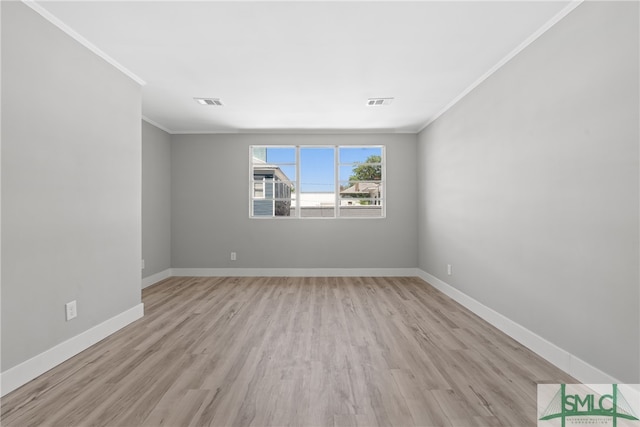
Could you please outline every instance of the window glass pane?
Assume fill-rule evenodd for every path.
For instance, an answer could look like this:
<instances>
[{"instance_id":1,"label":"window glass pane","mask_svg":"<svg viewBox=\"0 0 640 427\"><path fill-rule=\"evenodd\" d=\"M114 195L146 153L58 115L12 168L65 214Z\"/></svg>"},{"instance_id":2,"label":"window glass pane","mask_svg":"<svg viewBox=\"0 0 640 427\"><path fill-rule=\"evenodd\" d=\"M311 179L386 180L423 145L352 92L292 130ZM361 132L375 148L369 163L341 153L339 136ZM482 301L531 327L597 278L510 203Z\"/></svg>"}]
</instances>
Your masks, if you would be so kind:
<instances>
[{"instance_id":1,"label":"window glass pane","mask_svg":"<svg viewBox=\"0 0 640 427\"><path fill-rule=\"evenodd\" d=\"M300 147L300 181L299 204L302 217L330 217L335 216L335 151L333 147Z\"/></svg>"},{"instance_id":2,"label":"window glass pane","mask_svg":"<svg viewBox=\"0 0 640 427\"><path fill-rule=\"evenodd\" d=\"M339 208L339 216L349 218L382 217L383 213L382 205L376 205L374 201L369 201L341 200L341 204ZM368 202L372 204L366 205L360 205L355 203L365 203ZM355 204L350 205L347 203L353 203Z\"/></svg>"},{"instance_id":3,"label":"window glass pane","mask_svg":"<svg viewBox=\"0 0 640 427\"><path fill-rule=\"evenodd\" d=\"M383 147L339 147L339 187L340 191L339 212L339 217L380 217L384 216L383 205L383 165Z\"/></svg>"},{"instance_id":4,"label":"window glass pane","mask_svg":"<svg viewBox=\"0 0 640 427\"><path fill-rule=\"evenodd\" d=\"M382 164L376 164L360 163L362 164L339 165L339 181L380 181L382 178Z\"/></svg>"},{"instance_id":5,"label":"window glass pane","mask_svg":"<svg viewBox=\"0 0 640 427\"><path fill-rule=\"evenodd\" d=\"M272 217L273 215L273 204L272 200L262 199L257 199L252 201L253 212L253 216Z\"/></svg>"},{"instance_id":6,"label":"window glass pane","mask_svg":"<svg viewBox=\"0 0 640 427\"><path fill-rule=\"evenodd\" d=\"M274 203L274 215L277 216L287 216L287 217L292 215L291 205L291 201L289 198L288 200L284 199L285 200L275 200Z\"/></svg>"},{"instance_id":7,"label":"window glass pane","mask_svg":"<svg viewBox=\"0 0 640 427\"><path fill-rule=\"evenodd\" d=\"M350 163L380 163L382 155L382 147L339 147L339 161L341 164Z\"/></svg>"},{"instance_id":8,"label":"window glass pane","mask_svg":"<svg viewBox=\"0 0 640 427\"><path fill-rule=\"evenodd\" d=\"M312 206L302 206L300 212L300 216L304 218L318 218L323 217L330 218L335 217L335 206L322 206L314 205Z\"/></svg>"},{"instance_id":9,"label":"window glass pane","mask_svg":"<svg viewBox=\"0 0 640 427\"><path fill-rule=\"evenodd\" d=\"M265 182L263 181L254 181L253 188L253 197L256 198L264 198L265 196L264 197Z\"/></svg>"},{"instance_id":10,"label":"window glass pane","mask_svg":"<svg viewBox=\"0 0 640 427\"><path fill-rule=\"evenodd\" d=\"M354 182L340 182L340 198L364 198L381 199L383 196L383 187L380 181L358 181Z\"/></svg>"},{"instance_id":11,"label":"window glass pane","mask_svg":"<svg viewBox=\"0 0 640 427\"><path fill-rule=\"evenodd\" d=\"M362 164L358 164L354 165L339 165L339 180L341 184L347 182L367 181L376 182L382 179L382 165Z\"/></svg>"},{"instance_id":12,"label":"window glass pane","mask_svg":"<svg viewBox=\"0 0 640 427\"><path fill-rule=\"evenodd\" d=\"M334 148L300 148L300 166L301 192L306 193L332 193L334 190Z\"/></svg>"},{"instance_id":13,"label":"window glass pane","mask_svg":"<svg viewBox=\"0 0 640 427\"><path fill-rule=\"evenodd\" d=\"M367 198L376 198L378 199L382 197L382 147L340 147L339 152L339 179L340 193L341 197L358 199ZM362 202L354 205L362 206Z\"/></svg>"},{"instance_id":14,"label":"window glass pane","mask_svg":"<svg viewBox=\"0 0 640 427\"><path fill-rule=\"evenodd\" d=\"M284 177L282 177L281 181L288 181L292 183L295 181L296 177L296 166L294 165L285 165L279 164L281 165L278 165L280 169L284 175Z\"/></svg>"},{"instance_id":15,"label":"window glass pane","mask_svg":"<svg viewBox=\"0 0 640 427\"><path fill-rule=\"evenodd\" d=\"M252 215L260 217L290 216L292 212L291 208L293 204L292 197L296 175L295 161L296 157L296 147L279 147L255 146L251 149L252 164L251 169L253 181Z\"/></svg>"},{"instance_id":16,"label":"window glass pane","mask_svg":"<svg viewBox=\"0 0 640 427\"><path fill-rule=\"evenodd\" d=\"M294 147L276 147L254 146L252 149L253 163L282 164L295 164L296 160L295 152L296 148Z\"/></svg>"},{"instance_id":17,"label":"window glass pane","mask_svg":"<svg viewBox=\"0 0 640 427\"><path fill-rule=\"evenodd\" d=\"M253 212L253 216L278 217L286 217L294 215L294 211L292 208L291 199L256 199L252 201Z\"/></svg>"}]
</instances>

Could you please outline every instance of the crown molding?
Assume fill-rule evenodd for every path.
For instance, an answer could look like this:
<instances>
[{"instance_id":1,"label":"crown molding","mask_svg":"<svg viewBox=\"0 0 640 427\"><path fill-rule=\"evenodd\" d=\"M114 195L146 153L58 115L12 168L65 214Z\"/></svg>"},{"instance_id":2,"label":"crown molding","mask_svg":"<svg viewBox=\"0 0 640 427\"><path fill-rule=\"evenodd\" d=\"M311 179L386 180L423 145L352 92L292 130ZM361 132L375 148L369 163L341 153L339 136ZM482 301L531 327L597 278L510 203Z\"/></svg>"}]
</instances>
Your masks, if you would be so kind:
<instances>
[{"instance_id":1,"label":"crown molding","mask_svg":"<svg viewBox=\"0 0 640 427\"><path fill-rule=\"evenodd\" d=\"M409 134L416 135L418 132L414 130L380 129L227 129L223 130L187 131L175 131L171 134L180 135L194 135L217 134L258 134L279 135L283 134L304 135L308 134L313 135L321 135L325 134L330 135L359 134Z\"/></svg>"},{"instance_id":2,"label":"crown molding","mask_svg":"<svg viewBox=\"0 0 640 427\"><path fill-rule=\"evenodd\" d=\"M33 0L20 0L27 6L79 43L117 69L140 85L143 86L147 83L135 74L119 63L86 39L43 7Z\"/></svg>"},{"instance_id":3,"label":"crown molding","mask_svg":"<svg viewBox=\"0 0 640 427\"><path fill-rule=\"evenodd\" d=\"M421 132L445 113L471 92L483 82L500 69L507 63L551 28L565 17L585 0L573 0L559 12L502 59L456 97L437 113L427 121L424 125L420 127L417 133Z\"/></svg>"},{"instance_id":4,"label":"crown molding","mask_svg":"<svg viewBox=\"0 0 640 427\"><path fill-rule=\"evenodd\" d=\"M154 121L143 115L141 116L142 120L159 129L169 134L174 134L174 132Z\"/></svg>"}]
</instances>

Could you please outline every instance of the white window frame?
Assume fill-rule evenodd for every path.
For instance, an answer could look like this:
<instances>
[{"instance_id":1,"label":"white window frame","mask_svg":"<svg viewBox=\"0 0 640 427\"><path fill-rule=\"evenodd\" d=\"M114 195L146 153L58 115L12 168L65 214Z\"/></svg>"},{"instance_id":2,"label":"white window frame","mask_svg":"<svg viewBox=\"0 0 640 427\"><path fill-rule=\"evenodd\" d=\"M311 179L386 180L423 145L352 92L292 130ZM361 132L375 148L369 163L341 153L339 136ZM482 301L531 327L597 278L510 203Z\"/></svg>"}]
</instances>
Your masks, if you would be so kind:
<instances>
[{"instance_id":1,"label":"white window frame","mask_svg":"<svg viewBox=\"0 0 640 427\"><path fill-rule=\"evenodd\" d=\"M373 217L359 217L337 216L346 219L377 219L386 218L386 146L382 145L342 145L337 146L336 155L336 188L339 189L340 185L339 168L342 166L351 165L355 165L355 163L342 163L339 158L339 149L342 148L365 148L369 147L376 148L380 148L381 152L381 177L380 181L381 195L378 199L380 203L381 211L381 215ZM339 192L338 190L336 193L336 208L341 209L341 200ZM377 165L377 163L371 163L371 165ZM371 200L370 197L364 200ZM355 198L354 202L358 200Z\"/></svg>"},{"instance_id":2,"label":"white window frame","mask_svg":"<svg viewBox=\"0 0 640 427\"><path fill-rule=\"evenodd\" d=\"M323 220L337 219L354 220L368 220L385 219L387 202L386 189L386 165L387 161L386 154L386 146L378 144L348 145L267 145L257 145L249 145L249 183L255 183L254 176L253 150L257 147L272 148L282 148L295 149L295 178L290 181L295 189L295 205L291 216L275 216L275 202L280 199L275 198L275 187L273 194L274 214L270 216L257 216L253 215L254 200L264 200L266 196L266 182L263 176L263 190L262 197L255 197L253 185L249 185L249 219L277 219L288 220L297 219L312 220L316 219ZM340 216L341 205L340 186L340 167L351 163L340 163L340 152L341 148L379 148L381 155L381 173L380 186L382 190L378 199L381 211L379 216ZM329 217L315 216L307 217L301 215L301 204L300 181L301 174L300 151L309 148L330 148L334 150L334 190L335 194L334 205L334 215ZM294 193L292 192L287 200L291 200ZM277 184L274 179L273 185ZM286 163L285 165L291 165L291 163Z\"/></svg>"}]
</instances>

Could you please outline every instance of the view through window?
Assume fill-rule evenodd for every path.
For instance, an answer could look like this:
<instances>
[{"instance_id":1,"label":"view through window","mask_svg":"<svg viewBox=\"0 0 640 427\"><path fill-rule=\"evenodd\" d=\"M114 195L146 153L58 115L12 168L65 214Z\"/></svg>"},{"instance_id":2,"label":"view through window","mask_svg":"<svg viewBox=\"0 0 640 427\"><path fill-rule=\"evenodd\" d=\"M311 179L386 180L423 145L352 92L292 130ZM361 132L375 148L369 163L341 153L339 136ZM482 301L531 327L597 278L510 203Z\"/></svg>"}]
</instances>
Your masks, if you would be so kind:
<instances>
[{"instance_id":1,"label":"view through window","mask_svg":"<svg viewBox=\"0 0 640 427\"><path fill-rule=\"evenodd\" d=\"M250 146L250 216L256 218L272 218L279 217L302 218L380 218L385 216L385 181L384 146Z\"/></svg>"}]
</instances>

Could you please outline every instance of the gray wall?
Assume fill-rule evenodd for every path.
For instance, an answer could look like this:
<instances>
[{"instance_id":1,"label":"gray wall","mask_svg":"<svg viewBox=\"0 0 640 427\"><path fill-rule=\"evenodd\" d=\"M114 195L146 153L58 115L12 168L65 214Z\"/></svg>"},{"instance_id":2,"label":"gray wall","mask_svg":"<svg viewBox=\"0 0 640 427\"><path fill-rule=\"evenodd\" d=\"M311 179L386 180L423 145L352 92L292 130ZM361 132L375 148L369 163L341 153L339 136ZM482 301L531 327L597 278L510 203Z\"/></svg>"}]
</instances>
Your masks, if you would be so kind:
<instances>
[{"instance_id":1,"label":"gray wall","mask_svg":"<svg viewBox=\"0 0 640 427\"><path fill-rule=\"evenodd\" d=\"M462 100L419 135L419 267L598 368L626 382L639 383L639 210L639 84L638 3L585 2ZM446 264L453 264L453 276L447 276Z\"/></svg>"},{"instance_id":2,"label":"gray wall","mask_svg":"<svg viewBox=\"0 0 640 427\"><path fill-rule=\"evenodd\" d=\"M145 262L145 267L142 271L142 277L144 278L171 268L171 200L170 196L171 184L170 146L171 136L162 130L144 121L142 125L142 258Z\"/></svg>"},{"instance_id":3,"label":"gray wall","mask_svg":"<svg viewBox=\"0 0 640 427\"><path fill-rule=\"evenodd\" d=\"M271 268L362 268L371 267L390 268L415 267L417 263L417 238L415 226L417 220L416 181L416 135L393 134L313 135L230 134L226 135L173 135L171 144L172 204L172 268L228 268L232 267ZM386 144L388 205L386 218L361 220L339 219L249 219L249 148L250 144L349 145ZM238 261L232 262L228 259L231 251L238 252Z\"/></svg>"},{"instance_id":4,"label":"gray wall","mask_svg":"<svg viewBox=\"0 0 640 427\"><path fill-rule=\"evenodd\" d=\"M140 303L141 201L140 86L79 44L20 2L2 2L2 179L2 337L1 370L6 370ZM64 303L77 299L79 317L66 323Z\"/></svg>"}]
</instances>

